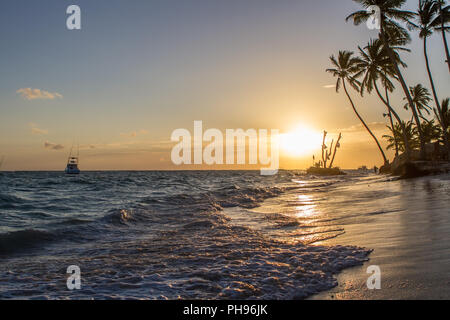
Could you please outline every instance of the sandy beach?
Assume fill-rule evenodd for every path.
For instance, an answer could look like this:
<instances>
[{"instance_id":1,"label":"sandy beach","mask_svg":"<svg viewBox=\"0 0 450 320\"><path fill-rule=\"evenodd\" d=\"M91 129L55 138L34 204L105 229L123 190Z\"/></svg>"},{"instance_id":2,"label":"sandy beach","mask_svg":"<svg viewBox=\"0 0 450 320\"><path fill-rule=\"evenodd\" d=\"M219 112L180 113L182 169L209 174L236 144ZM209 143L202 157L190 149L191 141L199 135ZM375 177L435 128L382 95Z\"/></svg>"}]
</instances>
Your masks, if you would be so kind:
<instances>
[{"instance_id":1,"label":"sandy beach","mask_svg":"<svg viewBox=\"0 0 450 320\"><path fill-rule=\"evenodd\" d=\"M402 198L399 208L393 212L375 215L371 219L362 221L355 221L344 226L346 233L336 238L321 242L326 245L351 244L374 249L370 256L370 260L363 265L344 270L337 278L339 284L335 288L310 297L314 299L445 299L450 299L450 252L448 245L450 230L450 209L438 205L449 196L449 183L450 175L437 177L428 177L412 180L389 182L388 188L396 187L409 192L402 192ZM369 290L365 284L370 275L365 272L370 265L378 265L381 270L381 290ZM381 205L391 202L392 199L379 199Z\"/></svg>"}]
</instances>

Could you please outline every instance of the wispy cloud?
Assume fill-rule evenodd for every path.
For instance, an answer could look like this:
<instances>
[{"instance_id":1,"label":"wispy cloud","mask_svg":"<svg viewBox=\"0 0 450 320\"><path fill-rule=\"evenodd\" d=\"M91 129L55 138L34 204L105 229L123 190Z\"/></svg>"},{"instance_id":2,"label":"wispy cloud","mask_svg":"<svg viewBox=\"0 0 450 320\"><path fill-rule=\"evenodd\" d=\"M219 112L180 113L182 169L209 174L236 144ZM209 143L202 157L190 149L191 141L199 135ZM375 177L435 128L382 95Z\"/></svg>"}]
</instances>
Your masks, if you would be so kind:
<instances>
[{"instance_id":1,"label":"wispy cloud","mask_svg":"<svg viewBox=\"0 0 450 320\"><path fill-rule=\"evenodd\" d=\"M328 89L334 88L337 86L334 84L330 84L332 85L324 85L323 88Z\"/></svg>"},{"instance_id":2,"label":"wispy cloud","mask_svg":"<svg viewBox=\"0 0 450 320\"><path fill-rule=\"evenodd\" d=\"M149 131L142 129L143 130L129 132L127 133L121 133L120 135L123 137L133 137L133 138L138 136L139 135L145 135L149 134Z\"/></svg>"},{"instance_id":3,"label":"wispy cloud","mask_svg":"<svg viewBox=\"0 0 450 320\"><path fill-rule=\"evenodd\" d=\"M57 144L46 141L44 144L44 146L46 149L55 150L60 150L64 149L64 146L60 144Z\"/></svg>"},{"instance_id":4,"label":"wispy cloud","mask_svg":"<svg viewBox=\"0 0 450 320\"><path fill-rule=\"evenodd\" d=\"M48 130L38 128L38 126L34 123L29 123L29 125L31 128L31 133L34 135L46 135L48 134Z\"/></svg>"},{"instance_id":5,"label":"wispy cloud","mask_svg":"<svg viewBox=\"0 0 450 320\"><path fill-rule=\"evenodd\" d=\"M26 99L27 100L36 100L40 99L43 100L47 100L62 99L63 97L62 95L56 92L52 93L44 90L39 89L27 88L22 88L18 90L17 89L16 93L20 94L22 98Z\"/></svg>"},{"instance_id":6,"label":"wispy cloud","mask_svg":"<svg viewBox=\"0 0 450 320\"><path fill-rule=\"evenodd\" d=\"M98 148L98 145L92 144L83 144L78 146L78 148L81 150L90 150Z\"/></svg>"},{"instance_id":7,"label":"wispy cloud","mask_svg":"<svg viewBox=\"0 0 450 320\"><path fill-rule=\"evenodd\" d=\"M92 149L92 153L89 155L96 157L96 156L115 155L131 155L146 154L150 153L157 154L163 153L169 155L174 143L170 140L150 141L144 141L132 140L134 141L120 142L114 142L105 144L87 145L83 146L83 149L88 150L88 148Z\"/></svg>"},{"instance_id":8,"label":"wispy cloud","mask_svg":"<svg viewBox=\"0 0 450 320\"><path fill-rule=\"evenodd\" d=\"M364 126L360 123L361 124L354 125L350 127L338 130L341 132L355 132L364 131L366 130ZM386 130L386 123L380 122L373 122L367 124L370 129L373 130Z\"/></svg>"}]
</instances>

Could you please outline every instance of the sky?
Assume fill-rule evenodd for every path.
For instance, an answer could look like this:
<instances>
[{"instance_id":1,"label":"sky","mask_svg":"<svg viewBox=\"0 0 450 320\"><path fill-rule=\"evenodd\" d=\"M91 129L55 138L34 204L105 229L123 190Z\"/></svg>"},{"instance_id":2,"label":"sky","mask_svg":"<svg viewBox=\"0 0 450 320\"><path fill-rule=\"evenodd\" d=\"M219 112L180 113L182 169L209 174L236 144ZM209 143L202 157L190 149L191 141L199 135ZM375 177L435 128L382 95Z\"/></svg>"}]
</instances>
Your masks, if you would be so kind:
<instances>
[{"instance_id":1,"label":"sky","mask_svg":"<svg viewBox=\"0 0 450 320\"><path fill-rule=\"evenodd\" d=\"M2 3L0 13L0 156L6 157L1 170L63 170L72 145L80 145L80 166L82 170L160 170L183 169L233 169L226 167L212 168L203 166L177 167L172 164L170 154L174 144L169 140L173 131L181 127L193 131L194 120L202 120L205 128L230 129L278 129L284 134L302 126L318 133L326 129L334 139L342 131L343 139L335 163L343 168L382 165L382 160L375 145L359 123L343 93L337 94L332 86L336 81L324 70L329 67L329 56L343 49L355 51L377 35L377 31L345 22L345 17L360 8L352 0L232 0L222 1L200 0L70 0L16 0ZM435 34L429 41L429 55L438 93L442 99L449 95L450 84L441 37ZM413 51L402 56L409 67L404 73L408 85L423 84L429 88L423 56L422 44L415 34L409 48ZM352 95L360 112L380 139L385 132L384 107L376 97L366 96L360 99L353 90ZM312 163L312 153L299 155L282 152L280 161L282 169L305 168ZM81 9L82 30L68 30L66 26L66 7L76 3ZM403 108L402 93L398 89L391 100L404 119L411 117ZM409 10L418 5L416 0L406 3Z\"/></svg>"}]
</instances>

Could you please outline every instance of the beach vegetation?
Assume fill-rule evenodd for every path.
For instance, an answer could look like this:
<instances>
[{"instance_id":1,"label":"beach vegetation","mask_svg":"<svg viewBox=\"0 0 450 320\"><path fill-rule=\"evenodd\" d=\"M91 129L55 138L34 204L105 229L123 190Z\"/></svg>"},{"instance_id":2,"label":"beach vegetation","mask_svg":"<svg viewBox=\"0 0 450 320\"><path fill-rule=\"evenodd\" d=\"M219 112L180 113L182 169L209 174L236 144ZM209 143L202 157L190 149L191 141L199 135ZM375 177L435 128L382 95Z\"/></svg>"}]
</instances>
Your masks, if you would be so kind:
<instances>
[{"instance_id":1,"label":"beach vegetation","mask_svg":"<svg viewBox=\"0 0 450 320\"><path fill-rule=\"evenodd\" d=\"M330 57L332 67L325 70L337 78L336 92L342 87L354 112L380 151L385 167L390 164L378 139L362 116L350 94L349 88L356 90L363 98L365 93L377 95L383 108L383 115L388 118L388 126L390 133L382 136L387 142L386 150L395 150L395 158L392 162L401 157L403 162L437 160L450 161L450 121L449 98L439 97L438 86L434 77L430 57L429 38L436 33L442 36L443 44L441 67L447 64L450 72L449 52L445 33L450 32L450 7L445 0L418 0L416 10L410 11L405 9L406 0L353 0L362 7L348 16L345 21L351 21L356 25L371 22L376 12L379 22L379 31L376 38L369 39L365 46L357 45L357 54L350 50L340 50L338 54ZM413 36L422 41L425 79L418 84L409 87L403 73L409 68L401 57L411 51L408 47ZM397 89L404 101L404 105L396 106L392 103L391 96ZM402 107L411 113L407 119L399 111ZM439 61L434 61L433 66L439 66Z\"/></svg>"}]
</instances>

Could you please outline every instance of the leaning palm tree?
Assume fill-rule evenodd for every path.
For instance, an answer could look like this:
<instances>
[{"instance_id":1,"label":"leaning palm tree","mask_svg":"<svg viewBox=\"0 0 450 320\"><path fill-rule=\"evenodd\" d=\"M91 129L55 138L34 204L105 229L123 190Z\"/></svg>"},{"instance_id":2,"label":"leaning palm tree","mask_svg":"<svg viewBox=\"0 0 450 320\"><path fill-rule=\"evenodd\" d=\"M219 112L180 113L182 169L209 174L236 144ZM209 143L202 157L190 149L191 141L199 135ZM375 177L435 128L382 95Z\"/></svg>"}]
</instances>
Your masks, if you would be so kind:
<instances>
[{"instance_id":1,"label":"leaning palm tree","mask_svg":"<svg viewBox=\"0 0 450 320\"><path fill-rule=\"evenodd\" d=\"M394 125L393 114L391 110L392 109L388 107L388 112L387 114L383 114L383 116L387 116L389 119L389 121L392 128ZM385 87L386 102L387 102L386 106L389 105L389 106L391 105L389 95L389 90L386 84L384 83L383 82L384 89ZM399 157L399 153L398 142L396 138L394 142L395 150L395 157ZM410 150L408 148L408 154Z\"/></svg>"},{"instance_id":2,"label":"leaning palm tree","mask_svg":"<svg viewBox=\"0 0 450 320\"><path fill-rule=\"evenodd\" d=\"M387 115L389 118L391 127L394 127L393 116L392 109L389 96L389 92L393 92L394 86L390 86L388 81L390 76L396 79L395 75L388 76L387 72L387 68L391 68L391 64L390 59L385 61L387 65L380 65L384 71L384 80L381 82L385 90L385 94L386 100L383 100L380 94L378 95L383 102L387 106L389 111ZM391 39L390 45L393 50L398 64L405 68L408 66L402 61L398 52L400 51L411 52L411 50L400 46L404 43L402 41L398 42L392 41L396 39ZM399 154L398 141L395 141L394 145L395 147L395 156L397 157ZM410 149L406 142L406 153L408 160L410 156ZM400 121L398 115L395 115L397 121L399 121L400 125L403 126L403 122ZM388 56L385 47L382 53L386 56ZM405 137L403 134L404 141L407 141ZM377 41L381 43L380 39Z\"/></svg>"},{"instance_id":3,"label":"leaning palm tree","mask_svg":"<svg viewBox=\"0 0 450 320\"><path fill-rule=\"evenodd\" d=\"M384 45L387 53L391 61L396 74L397 78L401 85L410 106L410 110L411 110L418 126L417 130L420 139L421 149L421 158L425 158L425 144L422 133L419 116L416 110L408 89L406 82L400 70L399 64L396 60L395 53L390 44L393 41L404 44L408 43L410 41L410 37L406 29L399 25L400 24L396 21L407 22L416 15L412 12L400 10L407 0L352 0L362 5L365 9L350 14L346 19L347 21L352 20L356 26L366 21L374 15L368 9L376 5L380 10L380 38Z\"/></svg>"},{"instance_id":4,"label":"leaning palm tree","mask_svg":"<svg viewBox=\"0 0 450 320\"><path fill-rule=\"evenodd\" d=\"M409 146L407 137L404 132L406 129L400 117L390 103L388 93L394 91L394 85L390 79L391 78L396 78L395 72L389 57L387 55L384 47L381 41L379 39L375 40L371 40L367 46L363 49L359 46L360 56L358 63L359 72L363 77L360 92L362 96L365 89L369 94L375 89L380 99L386 106L390 114L394 115L401 128L401 134L398 138L402 139L405 146L405 150L408 157L410 156L411 150ZM386 100L382 95L377 83L380 79L386 91ZM391 116L391 127L394 127L394 124ZM393 136L396 145L397 136ZM398 148L396 148L396 155L398 155ZM400 59L397 63L403 63Z\"/></svg>"},{"instance_id":5,"label":"leaning palm tree","mask_svg":"<svg viewBox=\"0 0 450 320\"><path fill-rule=\"evenodd\" d=\"M389 121L392 128L394 126L394 122L393 118L394 116L392 111L390 110L392 109L389 94L390 90L388 87L387 83L384 81L383 80L382 84L385 90L386 101L386 105L388 109L388 113L386 114L383 113L384 118L386 115L389 119ZM399 155L398 141L395 139L394 143L395 149L395 157L398 157ZM386 78L387 77L387 73L385 72L384 74ZM410 149L408 147L408 155L409 153Z\"/></svg>"},{"instance_id":6,"label":"leaning palm tree","mask_svg":"<svg viewBox=\"0 0 450 320\"><path fill-rule=\"evenodd\" d=\"M435 0L438 7L438 15L432 23L432 25L436 31L441 32L446 55L446 62L448 65L449 71L450 73L450 54L446 38L446 32L450 31L450 28L445 25L450 22L450 4L448 7L445 0Z\"/></svg>"},{"instance_id":7,"label":"leaning palm tree","mask_svg":"<svg viewBox=\"0 0 450 320\"><path fill-rule=\"evenodd\" d=\"M415 106L421 118L425 118L424 117L423 113L426 112L428 116L429 114L430 116L430 110L433 110L432 109L429 105L431 101L431 97L429 92L427 88L423 87L420 83L415 86L410 88L411 97L412 97ZM404 106L404 107L407 111L410 104L406 102ZM406 97L402 99L406 100Z\"/></svg>"},{"instance_id":8,"label":"leaning palm tree","mask_svg":"<svg viewBox=\"0 0 450 320\"><path fill-rule=\"evenodd\" d=\"M339 51L337 58L333 55L330 58L332 64L335 67L325 70L330 73L337 78L336 88L336 92L340 92L339 91L341 84L344 89L345 93L351 104L354 112L365 128L374 140L383 158L385 165L388 161L382 148L378 140L361 116L357 110L353 101L347 89L346 83L348 82L355 90L359 91L361 85L357 78L359 71L359 59L353 56L354 53L349 51Z\"/></svg>"}]
</instances>

